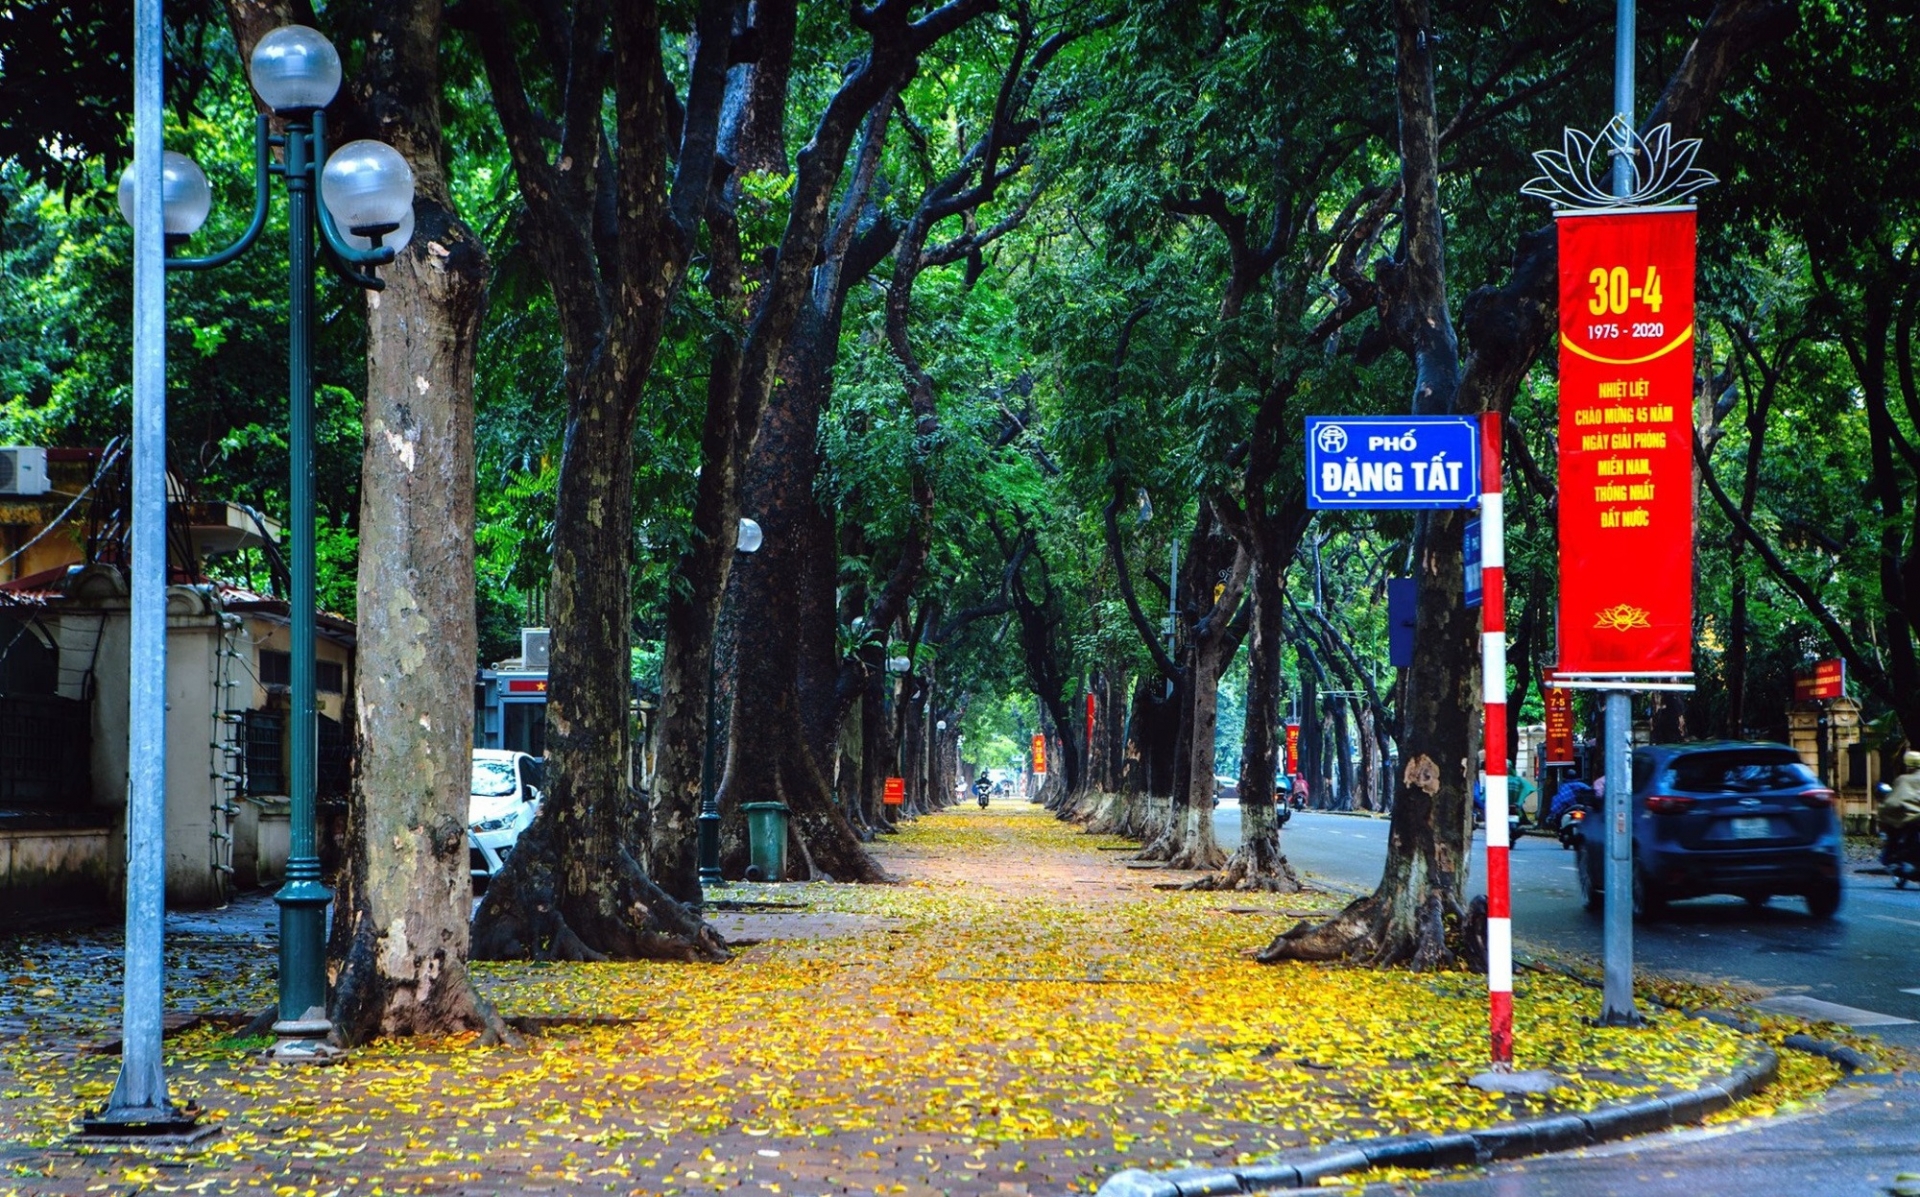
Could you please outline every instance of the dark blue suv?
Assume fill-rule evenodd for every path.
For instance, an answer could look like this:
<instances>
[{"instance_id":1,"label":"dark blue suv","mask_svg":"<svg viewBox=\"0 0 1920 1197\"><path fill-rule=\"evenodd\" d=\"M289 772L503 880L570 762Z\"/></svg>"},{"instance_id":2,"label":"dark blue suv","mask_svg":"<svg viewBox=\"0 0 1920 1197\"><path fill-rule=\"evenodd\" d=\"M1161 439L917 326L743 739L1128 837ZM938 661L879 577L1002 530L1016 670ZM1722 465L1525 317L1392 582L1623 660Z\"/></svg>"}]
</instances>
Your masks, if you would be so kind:
<instances>
[{"instance_id":1,"label":"dark blue suv","mask_svg":"<svg viewBox=\"0 0 1920 1197\"><path fill-rule=\"evenodd\" d=\"M1721 893L1739 894L1757 907L1776 894L1800 894L1814 918L1832 917L1841 903L1842 842L1831 793L1791 747L1773 743L1707 742L1640 747L1633 753L1633 903L1636 916L1656 916L1669 900ZM1604 820L1589 819L1591 831L1575 853L1580 890L1590 911L1603 905Z\"/></svg>"}]
</instances>

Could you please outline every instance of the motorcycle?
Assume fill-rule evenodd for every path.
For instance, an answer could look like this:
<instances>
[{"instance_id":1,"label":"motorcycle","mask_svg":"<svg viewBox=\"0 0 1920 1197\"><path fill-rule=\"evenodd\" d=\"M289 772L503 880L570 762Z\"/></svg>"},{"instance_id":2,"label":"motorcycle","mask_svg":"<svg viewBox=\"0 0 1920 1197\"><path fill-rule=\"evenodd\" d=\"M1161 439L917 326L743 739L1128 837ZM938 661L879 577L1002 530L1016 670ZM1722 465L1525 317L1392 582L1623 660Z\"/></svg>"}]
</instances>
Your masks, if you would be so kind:
<instances>
[{"instance_id":1,"label":"motorcycle","mask_svg":"<svg viewBox=\"0 0 1920 1197\"><path fill-rule=\"evenodd\" d=\"M980 808L984 810L988 807L992 790L991 784L984 778L974 784L973 788Z\"/></svg>"},{"instance_id":2,"label":"motorcycle","mask_svg":"<svg viewBox=\"0 0 1920 1197\"><path fill-rule=\"evenodd\" d=\"M1577 779L1562 784L1555 794L1541 827L1555 831L1563 849L1573 849L1581 840L1585 820L1598 801L1592 787Z\"/></svg>"},{"instance_id":3,"label":"motorcycle","mask_svg":"<svg viewBox=\"0 0 1920 1197\"><path fill-rule=\"evenodd\" d=\"M1880 817L1884 842L1880 855L1881 862L1893 879L1896 888L1904 889L1909 881L1920 880L1920 819L1909 818L1893 826L1893 812L1884 804L1893 787L1883 783L1877 787L1881 802Z\"/></svg>"}]
</instances>

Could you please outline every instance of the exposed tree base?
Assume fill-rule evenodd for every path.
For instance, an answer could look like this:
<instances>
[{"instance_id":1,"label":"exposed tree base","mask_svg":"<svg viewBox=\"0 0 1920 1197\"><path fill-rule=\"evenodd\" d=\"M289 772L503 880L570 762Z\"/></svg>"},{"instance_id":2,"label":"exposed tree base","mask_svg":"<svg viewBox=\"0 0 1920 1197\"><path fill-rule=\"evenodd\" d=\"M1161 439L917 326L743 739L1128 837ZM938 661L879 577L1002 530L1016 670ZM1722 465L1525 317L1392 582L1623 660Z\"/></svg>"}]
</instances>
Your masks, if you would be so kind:
<instances>
[{"instance_id":1,"label":"exposed tree base","mask_svg":"<svg viewBox=\"0 0 1920 1197\"><path fill-rule=\"evenodd\" d=\"M1168 867L1175 870L1211 872L1224 868L1228 861L1228 854L1214 843L1190 842L1168 858Z\"/></svg>"},{"instance_id":2,"label":"exposed tree base","mask_svg":"<svg viewBox=\"0 0 1920 1197\"><path fill-rule=\"evenodd\" d=\"M728 877L745 875L744 821L738 811L746 802L781 800L789 810L790 833L786 880L889 884L895 880L866 849L862 837L803 743L805 737L797 727L783 736L789 747L747 759L737 747L720 786L717 802L742 835L724 852L722 863ZM876 835L894 834L898 830L891 822L901 816L896 812L871 828Z\"/></svg>"},{"instance_id":3,"label":"exposed tree base","mask_svg":"<svg viewBox=\"0 0 1920 1197\"><path fill-rule=\"evenodd\" d=\"M1352 961L1379 968L1404 964L1419 972L1457 968L1486 971L1486 917L1484 899L1476 899L1463 911L1446 890L1428 886L1418 902L1398 911L1378 893L1355 900L1331 920L1317 924L1304 921L1280 935L1255 957L1262 963L1296 960L1313 962Z\"/></svg>"},{"instance_id":4,"label":"exposed tree base","mask_svg":"<svg viewBox=\"0 0 1920 1197\"><path fill-rule=\"evenodd\" d=\"M1144 861L1170 861L1181 848L1179 833L1182 815L1180 808L1175 807L1164 822L1155 823L1150 817L1143 819L1142 836L1146 843L1133 859Z\"/></svg>"},{"instance_id":5,"label":"exposed tree base","mask_svg":"<svg viewBox=\"0 0 1920 1197\"><path fill-rule=\"evenodd\" d=\"M462 1031L481 1031L481 1046L521 1046L522 1040L475 987L462 959L436 951L437 966L422 970L424 983L390 977L380 970L381 955L392 948L369 920L363 920L356 930L340 972L329 1015L333 1024L332 1041L339 1047L353 1047L377 1037L436 1035Z\"/></svg>"},{"instance_id":6,"label":"exposed tree base","mask_svg":"<svg viewBox=\"0 0 1920 1197\"><path fill-rule=\"evenodd\" d=\"M1211 833L1211 810L1197 811L1190 806L1184 809L1176 807L1166 822L1135 858L1139 860L1165 862L1170 869L1210 872L1222 869L1227 864L1228 856L1218 845Z\"/></svg>"},{"instance_id":7,"label":"exposed tree base","mask_svg":"<svg viewBox=\"0 0 1920 1197\"><path fill-rule=\"evenodd\" d=\"M1137 812L1145 804L1137 798L1121 792L1102 793L1084 825L1084 830L1090 834L1114 835L1136 837L1140 835L1142 819Z\"/></svg>"},{"instance_id":8,"label":"exposed tree base","mask_svg":"<svg viewBox=\"0 0 1920 1197\"><path fill-rule=\"evenodd\" d=\"M628 851L620 848L593 892L577 896L563 894L556 862L563 858L561 846L553 842L556 826L542 817L525 832L509 865L493 878L474 921L470 955L472 959L563 961L579 962L638 959L721 962L731 958L722 937L692 909L680 903L649 879Z\"/></svg>"},{"instance_id":9,"label":"exposed tree base","mask_svg":"<svg viewBox=\"0 0 1920 1197\"><path fill-rule=\"evenodd\" d=\"M1196 880L1181 888L1191 891L1237 891L1283 893L1299 893L1305 888L1280 850L1277 833L1251 837L1229 857L1222 871Z\"/></svg>"}]
</instances>

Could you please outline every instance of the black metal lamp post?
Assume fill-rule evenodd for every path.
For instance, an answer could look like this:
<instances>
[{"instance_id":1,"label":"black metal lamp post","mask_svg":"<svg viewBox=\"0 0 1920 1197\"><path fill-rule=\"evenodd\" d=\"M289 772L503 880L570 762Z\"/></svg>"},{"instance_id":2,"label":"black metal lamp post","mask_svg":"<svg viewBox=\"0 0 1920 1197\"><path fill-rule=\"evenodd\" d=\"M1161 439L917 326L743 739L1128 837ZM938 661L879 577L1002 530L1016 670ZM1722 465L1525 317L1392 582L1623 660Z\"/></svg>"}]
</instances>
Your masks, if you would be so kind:
<instances>
[{"instance_id":1,"label":"black metal lamp post","mask_svg":"<svg viewBox=\"0 0 1920 1197\"><path fill-rule=\"evenodd\" d=\"M697 823L698 830L697 851L699 885L703 888L722 884L719 844L720 817L717 805L715 762L717 643L710 637L708 693L702 772L702 801ZM758 523L749 518L740 518L735 551L745 554L756 553L763 543L763 533Z\"/></svg>"},{"instance_id":2,"label":"black metal lamp post","mask_svg":"<svg viewBox=\"0 0 1920 1197\"><path fill-rule=\"evenodd\" d=\"M289 309L290 586L290 850L284 886L274 896L280 907L278 1010L274 1058L293 1061L330 1059L324 952L326 910L332 895L323 883L317 848L317 726L315 696L315 584L312 341L315 233L334 273L366 289L379 290L385 285L364 269L391 262L413 235L413 178L404 157L385 143L362 140L328 151L324 109L341 83L341 62L330 41L313 29L293 24L263 36L252 54L249 73L255 92L286 124L285 136L270 135L268 116L256 118L255 205L248 229L230 246L206 257L168 258L169 269L203 270L226 264L251 247L265 223L271 175L284 177L288 191L290 304ZM189 158L168 153L167 166L182 173L182 191L196 193L205 219L206 178ZM200 223L167 221L168 241L184 240ZM127 209L130 179L122 177L122 208ZM271 162L273 148L284 149L283 163Z\"/></svg>"}]
</instances>

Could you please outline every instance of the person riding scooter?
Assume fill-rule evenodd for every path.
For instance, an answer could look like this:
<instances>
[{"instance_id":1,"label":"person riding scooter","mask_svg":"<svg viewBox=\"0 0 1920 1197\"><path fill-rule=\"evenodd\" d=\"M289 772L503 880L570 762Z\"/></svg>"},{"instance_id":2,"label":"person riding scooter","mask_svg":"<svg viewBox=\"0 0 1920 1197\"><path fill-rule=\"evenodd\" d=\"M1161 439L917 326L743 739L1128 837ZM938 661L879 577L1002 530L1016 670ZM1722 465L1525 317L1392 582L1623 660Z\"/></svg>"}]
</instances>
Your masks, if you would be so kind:
<instances>
[{"instance_id":1,"label":"person riding scooter","mask_svg":"<svg viewBox=\"0 0 1920 1197\"><path fill-rule=\"evenodd\" d=\"M1896 887L1904 887L1907 881L1920 877L1920 751L1908 751L1903 758L1906 772L1889 787L1883 787L1885 792L1877 811L1878 824L1886 839L1880 859L1895 879Z\"/></svg>"},{"instance_id":2,"label":"person riding scooter","mask_svg":"<svg viewBox=\"0 0 1920 1197\"><path fill-rule=\"evenodd\" d=\"M1543 827L1555 831L1564 849L1572 848L1579 837L1582 824L1587 814L1599 804L1593 787L1578 778L1570 778L1558 788L1550 804Z\"/></svg>"},{"instance_id":3,"label":"person riding scooter","mask_svg":"<svg viewBox=\"0 0 1920 1197\"><path fill-rule=\"evenodd\" d=\"M976 796L979 806L983 809L989 805L990 796L994 785L987 774L982 773L973 785L973 791Z\"/></svg>"}]
</instances>

